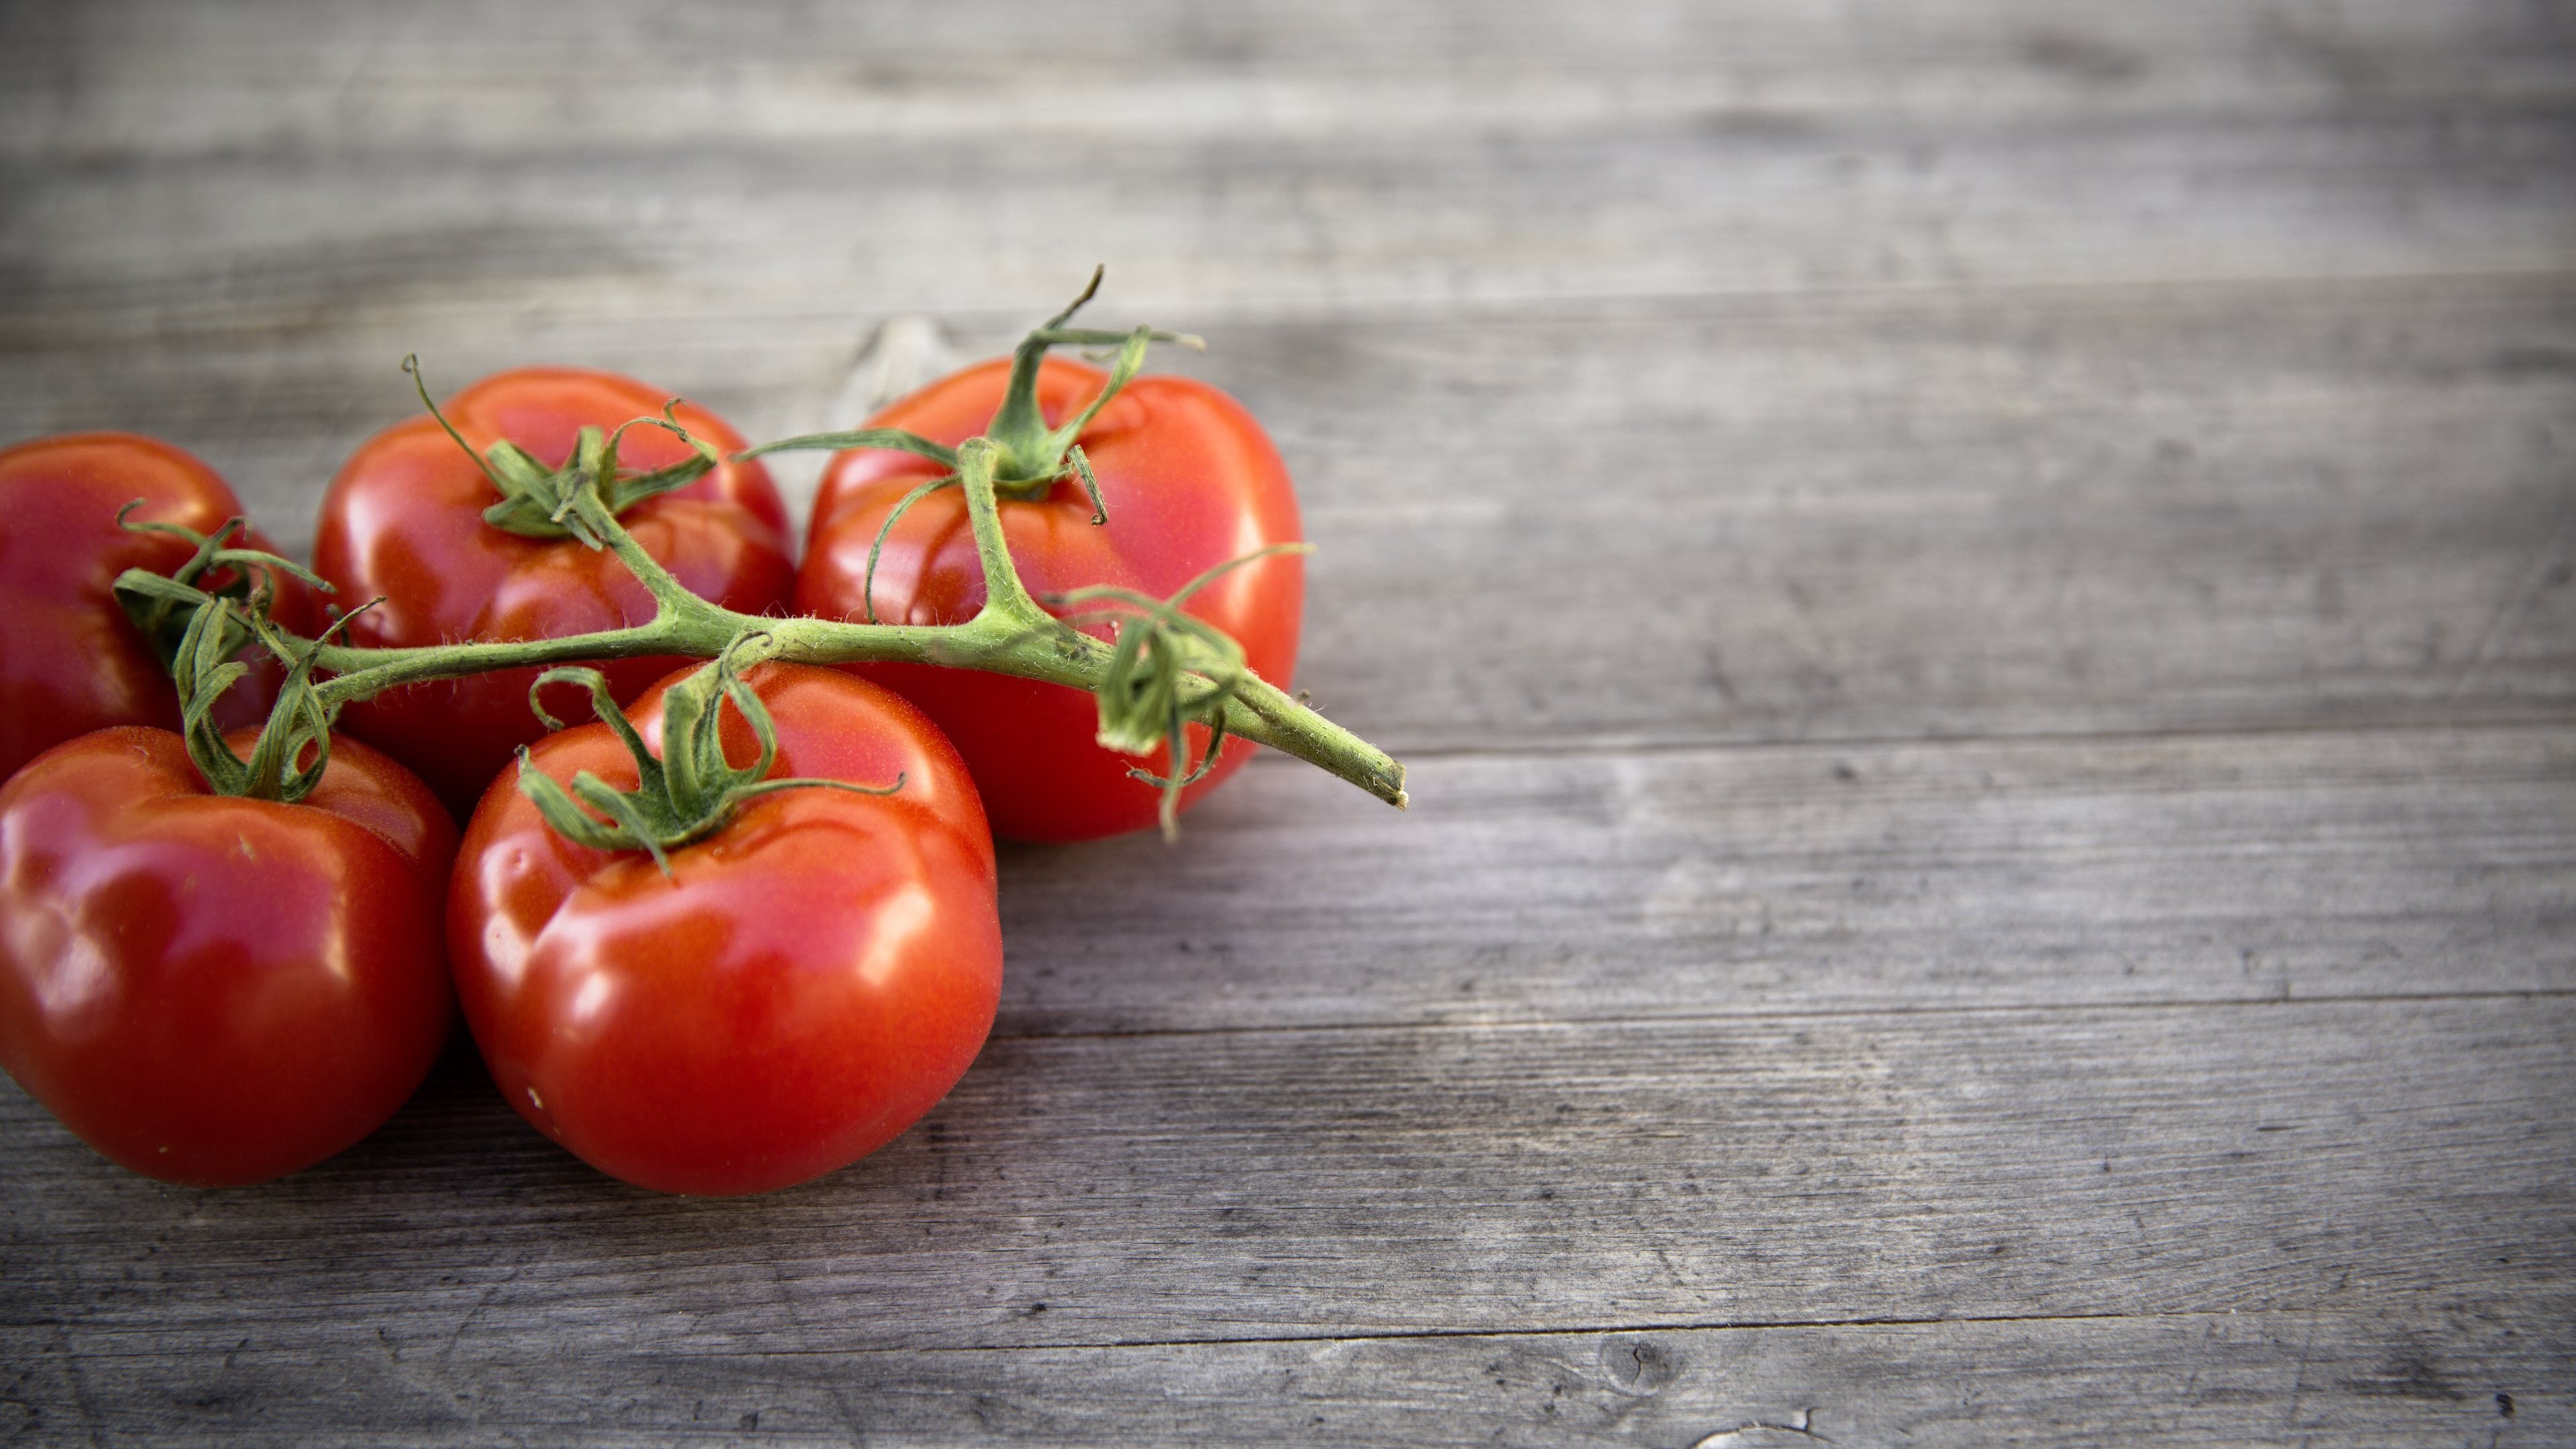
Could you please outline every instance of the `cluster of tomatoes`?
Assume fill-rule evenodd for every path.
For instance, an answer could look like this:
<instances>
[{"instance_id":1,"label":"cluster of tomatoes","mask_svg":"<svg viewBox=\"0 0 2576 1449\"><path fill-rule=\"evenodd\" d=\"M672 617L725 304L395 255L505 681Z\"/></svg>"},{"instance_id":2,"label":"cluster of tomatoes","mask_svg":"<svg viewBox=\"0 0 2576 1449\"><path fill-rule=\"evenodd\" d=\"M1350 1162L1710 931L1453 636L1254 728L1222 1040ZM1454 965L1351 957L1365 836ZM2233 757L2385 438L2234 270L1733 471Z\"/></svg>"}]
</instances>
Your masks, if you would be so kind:
<instances>
[{"instance_id":1,"label":"cluster of tomatoes","mask_svg":"<svg viewBox=\"0 0 2576 1449\"><path fill-rule=\"evenodd\" d=\"M533 668L397 687L340 713L318 785L296 802L218 794L192 760L167 668L110 588L129 567L168 573L191 557L187 536L120 526L119 515L211 534L241 509L216 473L176 448L134 435L38 439L0 453L0 895L0 1063L73 1132L128 1169L195 1186L255 1183L311 1165L371 1133L417 1088L462 1012L498 1088L527 1121L601 1170L652 1189L715 1194L764 1191L831 1171L886 1143L944 1095L978 1052L995 1015L1002 969L993 838L1084 840L1153 824L1160 793L1096 740L1093 700L1074 689L922 664L760 665L743 677L767 719L724 714L722 767L776 747L772 776L868 786L750 794L709 833L657 853L583 845L552 826L519 775L628 790L649 770L608 719L551 731L531 706ZM656 602L611 551L494 526L495 483L475 454L503 442L559 468L582 436L660 412L664 395L611 373L546 367L501 373L463 390L443 409L384 430L348 459L324 499L310 565L339 602L381 601L342 624L349 645L395 647L552 638L648 623ZM985 584L960 491L919 491L940 465L917 454L864 448L832 458L799 561L778 490L724 420L684 404L668 416L722 456L695 482L633 502L618 523L688 590L733 610L931 625L964 622L982 605ZM1295 503L1275 449L1240 406L1205 384L1157 375L1127 385L1080 430L1089 475L1023 489L999 508L1017 570L1037 598L1106 585L1163 596L1222 560L1298 537ZM1187 607L1240 642L1252 670L1284 685L1294 661L1303 577L1293 557L1234 570ZM1004 358L937 381L871 421L953 446L990 426L1010 384ZM648 750L665 755L664 708L699 661L658 657L597 665ZM1107 383L1096 369L1048 358L1033 380L1047 420L1077 416ZM212 714L248 749L282 675L269 660L222 697ZM330 614L318 593L279 570L269 615L309 638ZM642 471L684 462L686 439L640 427L625 435L625 461ZM1234 741L1187 793L1211 789L1249 747ZM549 714L580 718L580 689L547 683Z\"/></svg>"}]
</instances>

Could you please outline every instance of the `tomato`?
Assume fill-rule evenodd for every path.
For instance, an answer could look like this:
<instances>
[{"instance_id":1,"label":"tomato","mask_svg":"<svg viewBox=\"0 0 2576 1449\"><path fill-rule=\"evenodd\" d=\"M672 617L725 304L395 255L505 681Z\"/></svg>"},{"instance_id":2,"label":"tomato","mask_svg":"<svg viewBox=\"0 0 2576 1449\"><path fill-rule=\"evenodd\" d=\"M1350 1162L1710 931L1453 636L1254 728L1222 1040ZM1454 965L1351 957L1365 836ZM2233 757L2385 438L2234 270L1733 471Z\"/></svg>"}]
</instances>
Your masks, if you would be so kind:
<instances>
[{"instance_id":1,"label":"tomato","mask_svg":"<svg viewBox=\"0 0 2576 1449\"><path fill-rule=\"evenodd\" d=\"M192 547L173 535L134 532L119 526L119 510L142 499L133 520L176 524L209 535L243 511L237 496L208 465L175 446L136 434L92 433L38 439L0 451L0 775L13 773L47 747L113 724L145 724L176 730L180 709L165 666L112 594L113 580L128 567L168 573L190 559ZM216 718L229 727L265 718L281 672L269 659L218 705ZM316 622L311 594L300 582L280 574L274 615L281 625L309 635ZM234 546L274 552L255 530L236 539Z\"/></svg>"},{"instance_id":2,"label":"tomato","mask_svg":"<svg viewBox=\"0 0 2576 1449\"><path fill-rule=\"evenodd\" d=\"M300 805L212 795L175 732L123 726L86 735L43 754L0 789L0 1064L74 1133L116 1163L160 1180L200 1186L252 1184L304 1168L351 1145L387 1119L421 1083L455 1014L437 923L456 830L427 788L393 761L353 741L336 740L320 783ZM247 753L254 731L232 737Z\"/></svg>"},{"instance_id":3,"label":"tomato","mask_svg":"<svg viewBox=\"0 0 2576 1449\"><path fill-rule=\"evenodd\" d=\"M1219 390L1187 378L1156 374L1129 382L1078 436L1099 485L1106 521L1096 527L1088 493L1069 476L1038 497L1001 501L1005 534L1022 579L1040 600L1083 586L1114 585L1164 598L1213 565L1302 536L1292 485L1277 452L1252 416ZM1168 774L1164 750L1142 759L1100 747L1095 701L1075 690L988 674L893 663L849 666L911 698L946 731L970 766L998 835L1063 842L1127 832L1156 822L1161 792L1129 774L1139 766ZM941 465L907 452L864 450L837 453L825 473L795 594L796 612L855 620L867 616L867 555L889 513ZM951 487L915 502L887 535L873 576L874 614L884 623L963 623L983 604L984 584L961 494ZM1284 689L1294 668L1303 596L1302 560L1290 555L1262 558L1230 571L1189 598L1185 610L1234 636L1255 673ZM961 371L887 407L867 426L905 429L949 445L983 432L1003 400L1011 363L1001 358ZM1037 375L1037 403L1050 426L1080 412L1104 385L1100 370L1050 357ZM1251 753L1249 742L1229 740L1213 770L1183 793L1184 806L1214 787Z\"/></svg>"},{"instance_id":4,"label":"tomato","mask_svg":"<svg viewBox=\"0 0 2576 1449\"><path fill-rule=\"evenodd\" d=\"M837 1169L889 1141L943 1096L981 1048L997 1004L1002 969L994 852L972 782L953 750L921 713L891 693L830 669L770 664L747 677L774 717L779 756L768 778L814 777L901 788L879 797L808 786L750 798L715 833L668 851L668 877L649 854L593 850L557 835L510 778L496 780L468 826L449 901L449 938L463 1010L499 1089L527 1121L595 1167L639 1186L683 1194L739 1194L779 1188ZM584 770L622 790L637 784L638 767L606 723L554 733L531 750L532 767L561 782ZM637 725L660 757L664 701L682 673L637 701ZM756 740L737 714L722 720L730 760L756 758Z\"/></svg>"},{"instance_id":5,"label":"tomato","mask_svg":"<svg viewBox=\"0 0 2576 1449\"><path fill-rule=\"evenodd\" d=\"M529 538L485 523L483 510L502 500L480 463L425 414L391 427L364 444L336 475L322 506L312 563L349 608L381 594L385 601L354 620L346 641L363 648L555 637L641 624L654 617L651 595L613 555L570 538ZM643 548L698 595L749 614L776 611L786 596L793 572L784 507L766 471L756 462L726 462L688 486L638 502L619 517ZM406 762L463 816L518 748L545 733L528 706L534 668L407 686L347 707L342 726ZM550 468L563 465L585 426L607 430L660 412L668 394L612 373L563 368L526 368L485 377L448 401L446 416L476 451L508 439ZM687 460L688 446L659 428L637 427L619 444L622 464L647 471ZM682 661L662 656L603 664L617 697L627 700ZM730 457L744 442L722 419L685 403L674 410L677 421Z\"/></svg>"}]
</instances>

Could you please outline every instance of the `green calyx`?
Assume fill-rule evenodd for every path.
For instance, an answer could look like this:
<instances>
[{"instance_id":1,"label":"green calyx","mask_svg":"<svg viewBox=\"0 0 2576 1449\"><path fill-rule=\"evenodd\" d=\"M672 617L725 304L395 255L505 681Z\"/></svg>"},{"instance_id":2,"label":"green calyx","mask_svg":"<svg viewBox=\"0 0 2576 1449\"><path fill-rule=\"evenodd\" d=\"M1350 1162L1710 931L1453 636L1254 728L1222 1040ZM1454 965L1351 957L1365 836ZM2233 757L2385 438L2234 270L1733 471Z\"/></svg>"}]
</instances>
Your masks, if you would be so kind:
<instances>
[{"instance_id":1,"label":"green calyx","mask_svg":"<svg viewBox=\"0 0 2576 1449\"><path fill-rule=\"evenodd\" d=\"M1098 481L1078 440L1083 430L1140 372L1151 344L1160 341L1202 350L1205 342L1194 336L1139 326L1126 332L1066 328L1064 324L1098 293L1106 268L1099 266L1075 301L1025 336L1015 350L1004 399L978 440L989 450L991 484L997 498L1023 501L1041 497L1066 478L1080 482L1092 506L1095 527L1108 519ZM872 582L884 545L898 521L922 498L959 484L959 449L899 428L871 428L800 436L766 444L736 456L747 459L774 452L865 449L906 451L938 463L945 471L914 488L889 511L870 546L862 582L865 622L877 623ZM1117 347L1116 361L1099 394L1079 413L1057 427L1047 427L1037 397L1037 384L1046 351L1059 345Z\"/></svg>"},{"instance_id":2,"label":"green calyx","mask_svg":"<svg viewBox=\"0 0 2576 1449\"><path fill-rule=\"evenodd\" d=\"M548 468L516 444L503 438L478 455L431 399L415 355L404 358L403 369L412 376L423 405L461 449L473 456L502 499L484 511L483 519L492 526L520 536L544 539L572 538L595 550L607 542L593 518L579 505L594 496L613 518L647 498L690 485L721 463L719 451L687 431L673 416L679 399L667 400L662 416L632 419L610 433L596 427L581 427L571 456L561 468ZM660 469L639 473L624 472L618 462L618 445L629 428L651 426L672 433L691 448L693 456Z\"/></svg>"},{"instance_id":3,"label":"green calyx","mask_svg":"<svg viewBox=\"0 0 2576 1449\"><path fill-rule=\"evenodd\" d=\"M1115 586L1091 586L1048 597L1048 602L1069 610L1059 621L1068 628L1115 622L1117 629L1111 658L1095 691L1099 720L1096 739L1104 748L1143 756L1159 745L1166 749L1167 776L1132 768L1129 775L1162 791L1159 820L1166 839L1176 838L1180 795L1214 767L1226 738L1225 710L1250 673L1242 646L1224 631L1182 612L1181 605L1194 593L1230 570L1268 555L1311 553L1310 543L1281 543L1241 555L1205 571L1165 600ZM1204 725L1209 738L1196 764L1185 768L1187 726ZM1195 676L1209 687L1193 691L1185 686Z\"/></svg>"},{"instance_id":4,"label":"green calyx","mask_svg":"<svg viewBox=\"0 0 2576 1449\"><path fill-rule=\"evenodd\" d=\"M1010 499L1040 498L1067 477L1082 483L1093 504L1096 523L1106 521L1098 485L1078 441L1084 429L1140 372L1151 344L1159 341L1203 350L1201 338L1142 325L1127 331L1069 328L1064 324L1098 292L1106 268L1098 268L1076 300L1025 336L1015 349L1004 399L982 434L994 447L993 482L998 496ZM1046 424L1036 393L1044 354L1057 345L1117 349L1114 364L1101 392L1080 412L1054 428ZM773 452L878 448L910 452L955 470L957 449L902 429L876 428L796 436L738 454L745 459Z\"/></svg>"},{"instance_id":5,"label":"green calyx","mask_svg":"<svg viewBox=\"0 0 2576 1449\"><path fill-rule=\"evenodd\" d=\"M799 788L831 788L872 796L889 795L903 787L903 775L881 788L819 778L768 779L777 757L776 729L769 712L737 668L737 658L763 653L767 636L749 633L663 695L664 754L656 758L595 669L576 666L546 670L531 688L530 706L549 728L563 728L538 702L538 691L551 682L577 683L589 690L597 716L615 732L635 760L640 780L634 790L620 791L586 770L575 774L569 789L533 767L526 747L520 749L517 785L554 830L575 843L603 851L647 850L666 877L674 875L667 852L721 830L745 801L764 794ZM756 762L737 768L725 757L721 736L721 708L729 700L760 743Z\"/></svg>"},{"instance_id":6,"label":"green calyx","mask_svg":"<svg viewBox=\"0 0 2576 1449\"><path fill-rule=\"evenodd\" d=\"M1016 346L1004 400L984 432L996 444L995 484L1003 496L1034 496L1070 472L1084 482L1098 510L1100 494L1077 442L1084 428L1140 371L1152 342L1168 342L1199 350L1205 345L1198 337L1141 326L1125 332L1069 328L1064 325L1097 294L1106 268L1097 268L1083 292L1068 306L1028 335ZM1118 351L1105 386L1082 411L1052 429L1047 426L1038 403L1037 384L1045 354L1054 346L1117 347Z\"/></svg>"},{"instance_id":7,"label":"green calyx","mask_svg":"<svg viewBox=\"0 0 2576 1449\"><path fill-rule=\"evenodd\" d=\"M140 499L120 512L119 523L129 531L181 537L193 545L192 557L169 577L130 569L115 582L119 602L165 658L182 705L182 732L189 754L210 788L220 795L297 803L318 786L326 769L336 708L325 704L311 681L315 659L365 607L342 616L316 640L306 644L287 637L270 622L277 573L286 573L328 593L334 587L308 570L274 554L227 546L245 524L236 516L208 536L178 525L129 520ZM250 672L238 656L253 644L266 649L288 665L280 693L247 761L235 754L211 712L222 696ZM200 587L206 573L219 568L233 576L213 592Z\"/></svg>"}]
</instances>

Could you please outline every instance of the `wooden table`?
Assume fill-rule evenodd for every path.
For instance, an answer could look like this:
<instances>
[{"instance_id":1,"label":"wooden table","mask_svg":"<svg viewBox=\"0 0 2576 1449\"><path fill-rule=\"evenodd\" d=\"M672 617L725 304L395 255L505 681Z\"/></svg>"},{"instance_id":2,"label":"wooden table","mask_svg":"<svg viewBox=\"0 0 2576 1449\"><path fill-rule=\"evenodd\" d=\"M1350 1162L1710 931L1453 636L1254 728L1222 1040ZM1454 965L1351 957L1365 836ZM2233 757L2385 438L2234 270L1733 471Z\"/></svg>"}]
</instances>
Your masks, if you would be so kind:
<instances>
[{"instance_id":1,"label":"wooden table","mask_svg":"<svg viewBox=\"0 0 2576 1449\"><path fill-rule=\"evenodd\" d=\"M749 6L173 4L16 5L0 21L0 434L133 427L201 451L294 546L337 459L412 406L397 360L416 348L444 384L532 360L615 366L710 403L757 437L852 421L883 390L1001 346L1108 262L1102 324L1155 320L1213 340L1187 367L1234 391L1272 427L1301 485L1315 556L1300 685L1413 767L1411 815L1270 758L1190 817L1186 839L1005 851L1009 977L996 1037L953 1097L893 1147L830 1179L754 1201L657 1198L598 1177L524 1128L460 1049L388 1128L336 1161L259 1191L173 1190L108 1168L11 1087L0 1092L0 1443L908 1444L2554 1445L2576 1431L2576 13L2549 1L1455 4Z\"/></svg>"}]
</instances>

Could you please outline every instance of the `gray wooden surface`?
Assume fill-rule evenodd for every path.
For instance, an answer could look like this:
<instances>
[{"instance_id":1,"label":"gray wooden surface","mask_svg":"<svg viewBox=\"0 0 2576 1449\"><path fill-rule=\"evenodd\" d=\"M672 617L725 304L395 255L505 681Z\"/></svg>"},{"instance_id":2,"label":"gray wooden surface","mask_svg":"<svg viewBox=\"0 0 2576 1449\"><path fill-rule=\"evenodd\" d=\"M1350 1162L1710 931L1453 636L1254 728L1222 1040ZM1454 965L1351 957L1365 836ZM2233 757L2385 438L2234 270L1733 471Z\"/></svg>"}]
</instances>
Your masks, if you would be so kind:
<instances>
[{"instance_id":1,"label":"gray wooden surface","mask_svg":"<svg viewBox=\"0 0 2576 1449\"><path fill-rule=\"evenodd\" d=\"M1301 685L1415 767L1411 816L1271 759L1192 815L1186 839L1004 852L1009 977L996 1039L950 1101L877 1158L811 1186L748 1202L659 1199L596 1177L525 1130L460 1051L387 1129L339 1160L256 1192L183 1192L115 1172L0 1086L0 1443L791 1444L2550 1445L2576 1441L2576 8L2544 0L1370 5L192 5L171 1L0 9L0 436L128 426L198 449L293 543L340 456L406 407L403 352L448 381L540 359L614 366L709 402L757 436L840 423L886 378L995 350L1106 260L1105 322L1147 318L1212 338L1185 366L1234 390L1274 428L1317 539Z\"/></svg>"}]
</instances>

